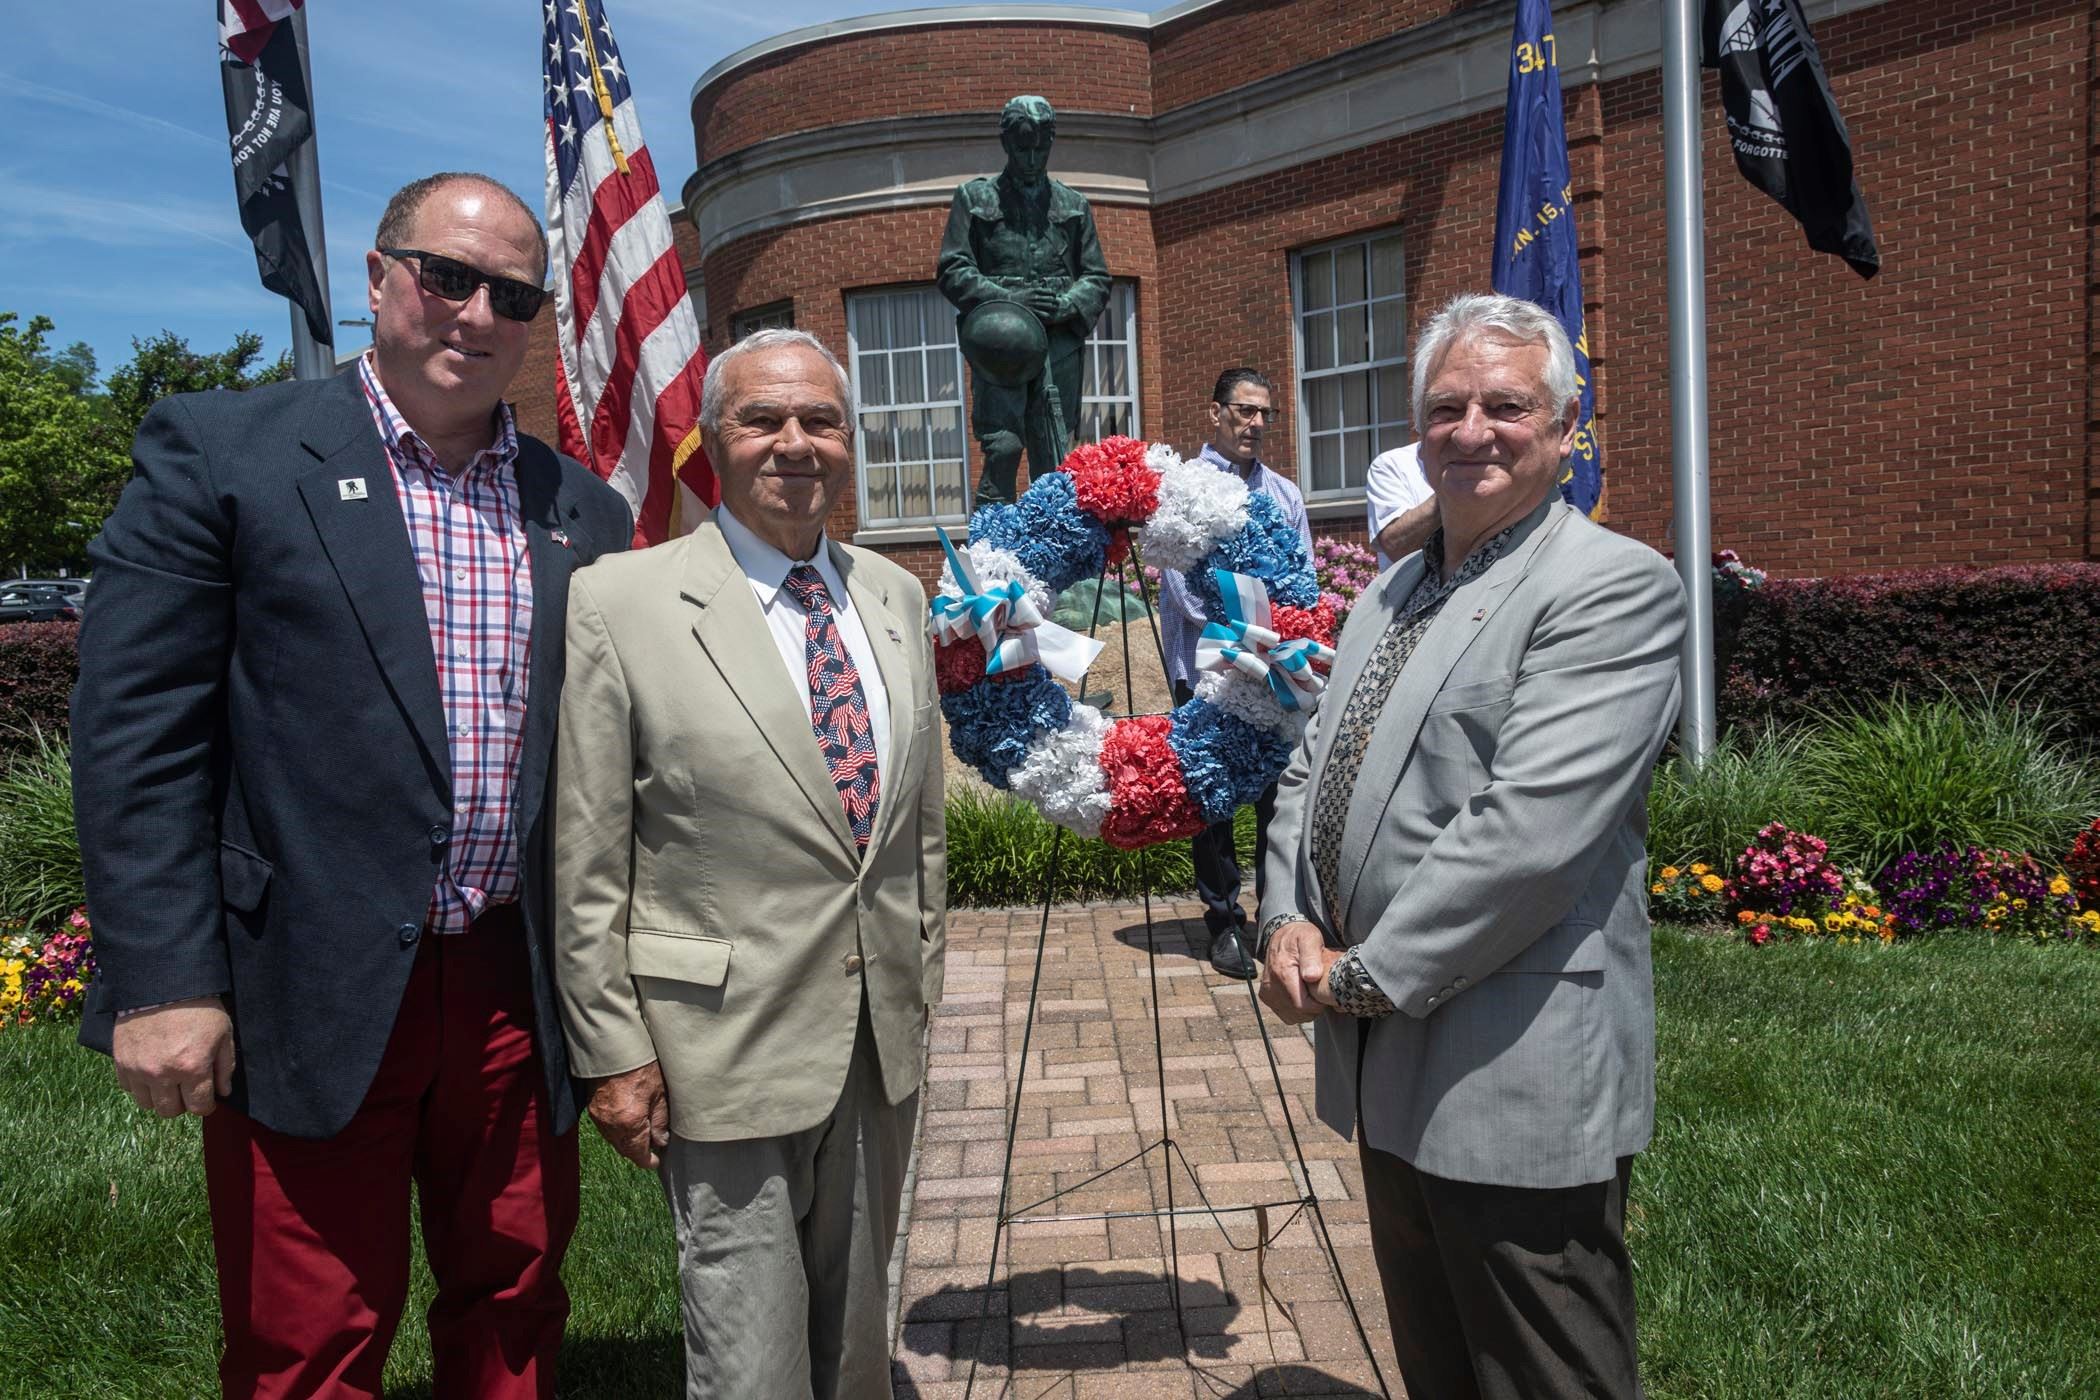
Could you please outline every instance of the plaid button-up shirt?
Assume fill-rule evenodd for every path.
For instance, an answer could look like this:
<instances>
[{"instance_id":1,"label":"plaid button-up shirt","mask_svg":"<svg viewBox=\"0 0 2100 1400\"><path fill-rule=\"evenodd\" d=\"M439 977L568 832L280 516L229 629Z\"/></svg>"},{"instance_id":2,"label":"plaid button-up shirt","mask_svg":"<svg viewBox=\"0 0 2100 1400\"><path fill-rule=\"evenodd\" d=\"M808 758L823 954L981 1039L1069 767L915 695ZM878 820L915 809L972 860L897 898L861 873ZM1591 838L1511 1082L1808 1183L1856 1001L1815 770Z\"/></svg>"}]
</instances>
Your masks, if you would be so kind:
<instances>
[{"instance_id":1,"label":"plaid button-up shirt","mask_svg":"<svg viewBox=\"0 0 2100 1400\"><path fill-rule=\"evenodd\" d=\"M460 933L490 905L516 900L520 884L513 805L525 715L533 593L515 465L518 442L511 408L499 404L497 439L456 473L445 469L384 392L367 353L357 368L385 450L407 527L430 632L450 755L454 819L445 835L447 862L434 888L426 920L432 933Z\"/></svg>"}]
</instances>

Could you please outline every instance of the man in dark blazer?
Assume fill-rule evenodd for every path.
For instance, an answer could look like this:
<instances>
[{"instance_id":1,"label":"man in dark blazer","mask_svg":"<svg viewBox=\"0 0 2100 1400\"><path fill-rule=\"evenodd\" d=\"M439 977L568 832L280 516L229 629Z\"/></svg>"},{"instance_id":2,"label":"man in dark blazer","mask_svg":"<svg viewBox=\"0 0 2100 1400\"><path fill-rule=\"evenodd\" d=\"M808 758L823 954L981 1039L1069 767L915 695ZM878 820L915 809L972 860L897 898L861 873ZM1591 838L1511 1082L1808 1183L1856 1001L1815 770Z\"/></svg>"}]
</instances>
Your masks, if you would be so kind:
<instances>
[{"instance_id":1,"label":"man in dark blazer","mask_svg":"<svg viewBox=\"0 0 2100 1400\"><path fill-rule=\"evenodd\" d=\"M367 260L374 349L334 381L172 397L154 406L138 431L134 477L93 548L97 600L83 628L72 724L77 820L102 974L81 1040L111 1053L125 1091L162 1117L201 1114L226 1346L220 1376L227 1396L380 1395L383 1364L407 1292L412 1184L438 1292L428 1317L439 1396L548 1396L568 1302L557 1272L577 1212L576 1104L547 968L546 779L562 675L569 571L631 540L631 506L588 471L518 432L502 396L520 365L545 274L546 244L531 210L486 176L442 174L409 184L390 202Z\"/></svg>"}]
</instances>

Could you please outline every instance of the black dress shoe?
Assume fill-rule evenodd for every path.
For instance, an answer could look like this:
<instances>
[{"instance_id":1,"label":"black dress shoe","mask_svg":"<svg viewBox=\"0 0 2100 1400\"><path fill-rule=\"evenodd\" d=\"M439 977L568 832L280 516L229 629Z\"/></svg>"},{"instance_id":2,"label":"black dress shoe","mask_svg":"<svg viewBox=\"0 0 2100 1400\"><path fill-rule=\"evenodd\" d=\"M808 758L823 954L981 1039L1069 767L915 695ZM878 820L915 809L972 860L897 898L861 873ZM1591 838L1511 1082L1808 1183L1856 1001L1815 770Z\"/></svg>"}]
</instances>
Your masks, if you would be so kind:
<instances>
[{"instance_id":1,"label":"black dress shoe","mask_svg":"<svg viewBox=\"0 0 2100 1400\"><path fill-rule=\"evenodd\" d=\"M1237 931L1229 929L1215 936L1210 955L1211 966L1222 975L1242 980L1253 980L1259 973L1249 953L1255 930L1243 925Z\"/></svg>"}]
</instances>

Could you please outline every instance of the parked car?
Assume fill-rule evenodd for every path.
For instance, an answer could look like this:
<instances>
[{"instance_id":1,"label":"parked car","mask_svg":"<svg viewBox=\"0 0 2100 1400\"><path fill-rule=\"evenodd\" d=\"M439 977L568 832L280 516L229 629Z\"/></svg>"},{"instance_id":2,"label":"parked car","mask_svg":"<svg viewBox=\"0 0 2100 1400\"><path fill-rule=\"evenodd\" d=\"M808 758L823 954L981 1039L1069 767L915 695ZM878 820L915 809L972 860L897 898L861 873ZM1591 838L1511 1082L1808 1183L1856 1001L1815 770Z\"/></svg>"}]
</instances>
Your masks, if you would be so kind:
<instances>
[{"instance_id":1,"label":"parked car","mask_svg":"<svg viewBox=\"0 0 2100 1400\"><path fill-rule=\"evenodd\" d=\"M29 587L52 588L65 593L77 603L85 596L89 582L86 578L69 577L65 578L45 578L21 579L8 582L0 581L0 588Z\"/></svg>"},{"instance_id":2,"label":"parked car","mask_svg":"<svg viewBox=\"0 0 2100 1400\"><path fill-rule=\"evenodd\" d=\"M80 599L61 589L43 584L20 583L0 587L0 624L17 622L76 621L80 618Z\"/></svg>"}]
</instances>

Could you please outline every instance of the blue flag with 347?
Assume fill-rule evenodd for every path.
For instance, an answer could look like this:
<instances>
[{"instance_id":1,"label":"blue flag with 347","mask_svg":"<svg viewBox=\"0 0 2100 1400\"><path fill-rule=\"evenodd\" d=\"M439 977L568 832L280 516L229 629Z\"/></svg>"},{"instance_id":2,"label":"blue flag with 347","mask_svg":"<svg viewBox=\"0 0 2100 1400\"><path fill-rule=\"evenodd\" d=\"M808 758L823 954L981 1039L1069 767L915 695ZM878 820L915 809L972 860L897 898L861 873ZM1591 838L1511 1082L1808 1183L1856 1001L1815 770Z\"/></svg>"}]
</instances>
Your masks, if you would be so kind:
<instances>
[{"instance_id":1,"label":"blue flag with 347","mask_svg":"<svg viewBox=\"0 0 2100 1400\"><path fill-rule=\"evenodd\" d=\"M1555 314L1573 343L1582 406L1574 451L1566 464L1560 487L1564 500L1594 516L1602 493L1602 465L1594 430L1594 393L1588 349L1557 52L1549 0L1517 0L1491 278L1495 291L1533 301Z\"/></svg>"}]
</instances>

